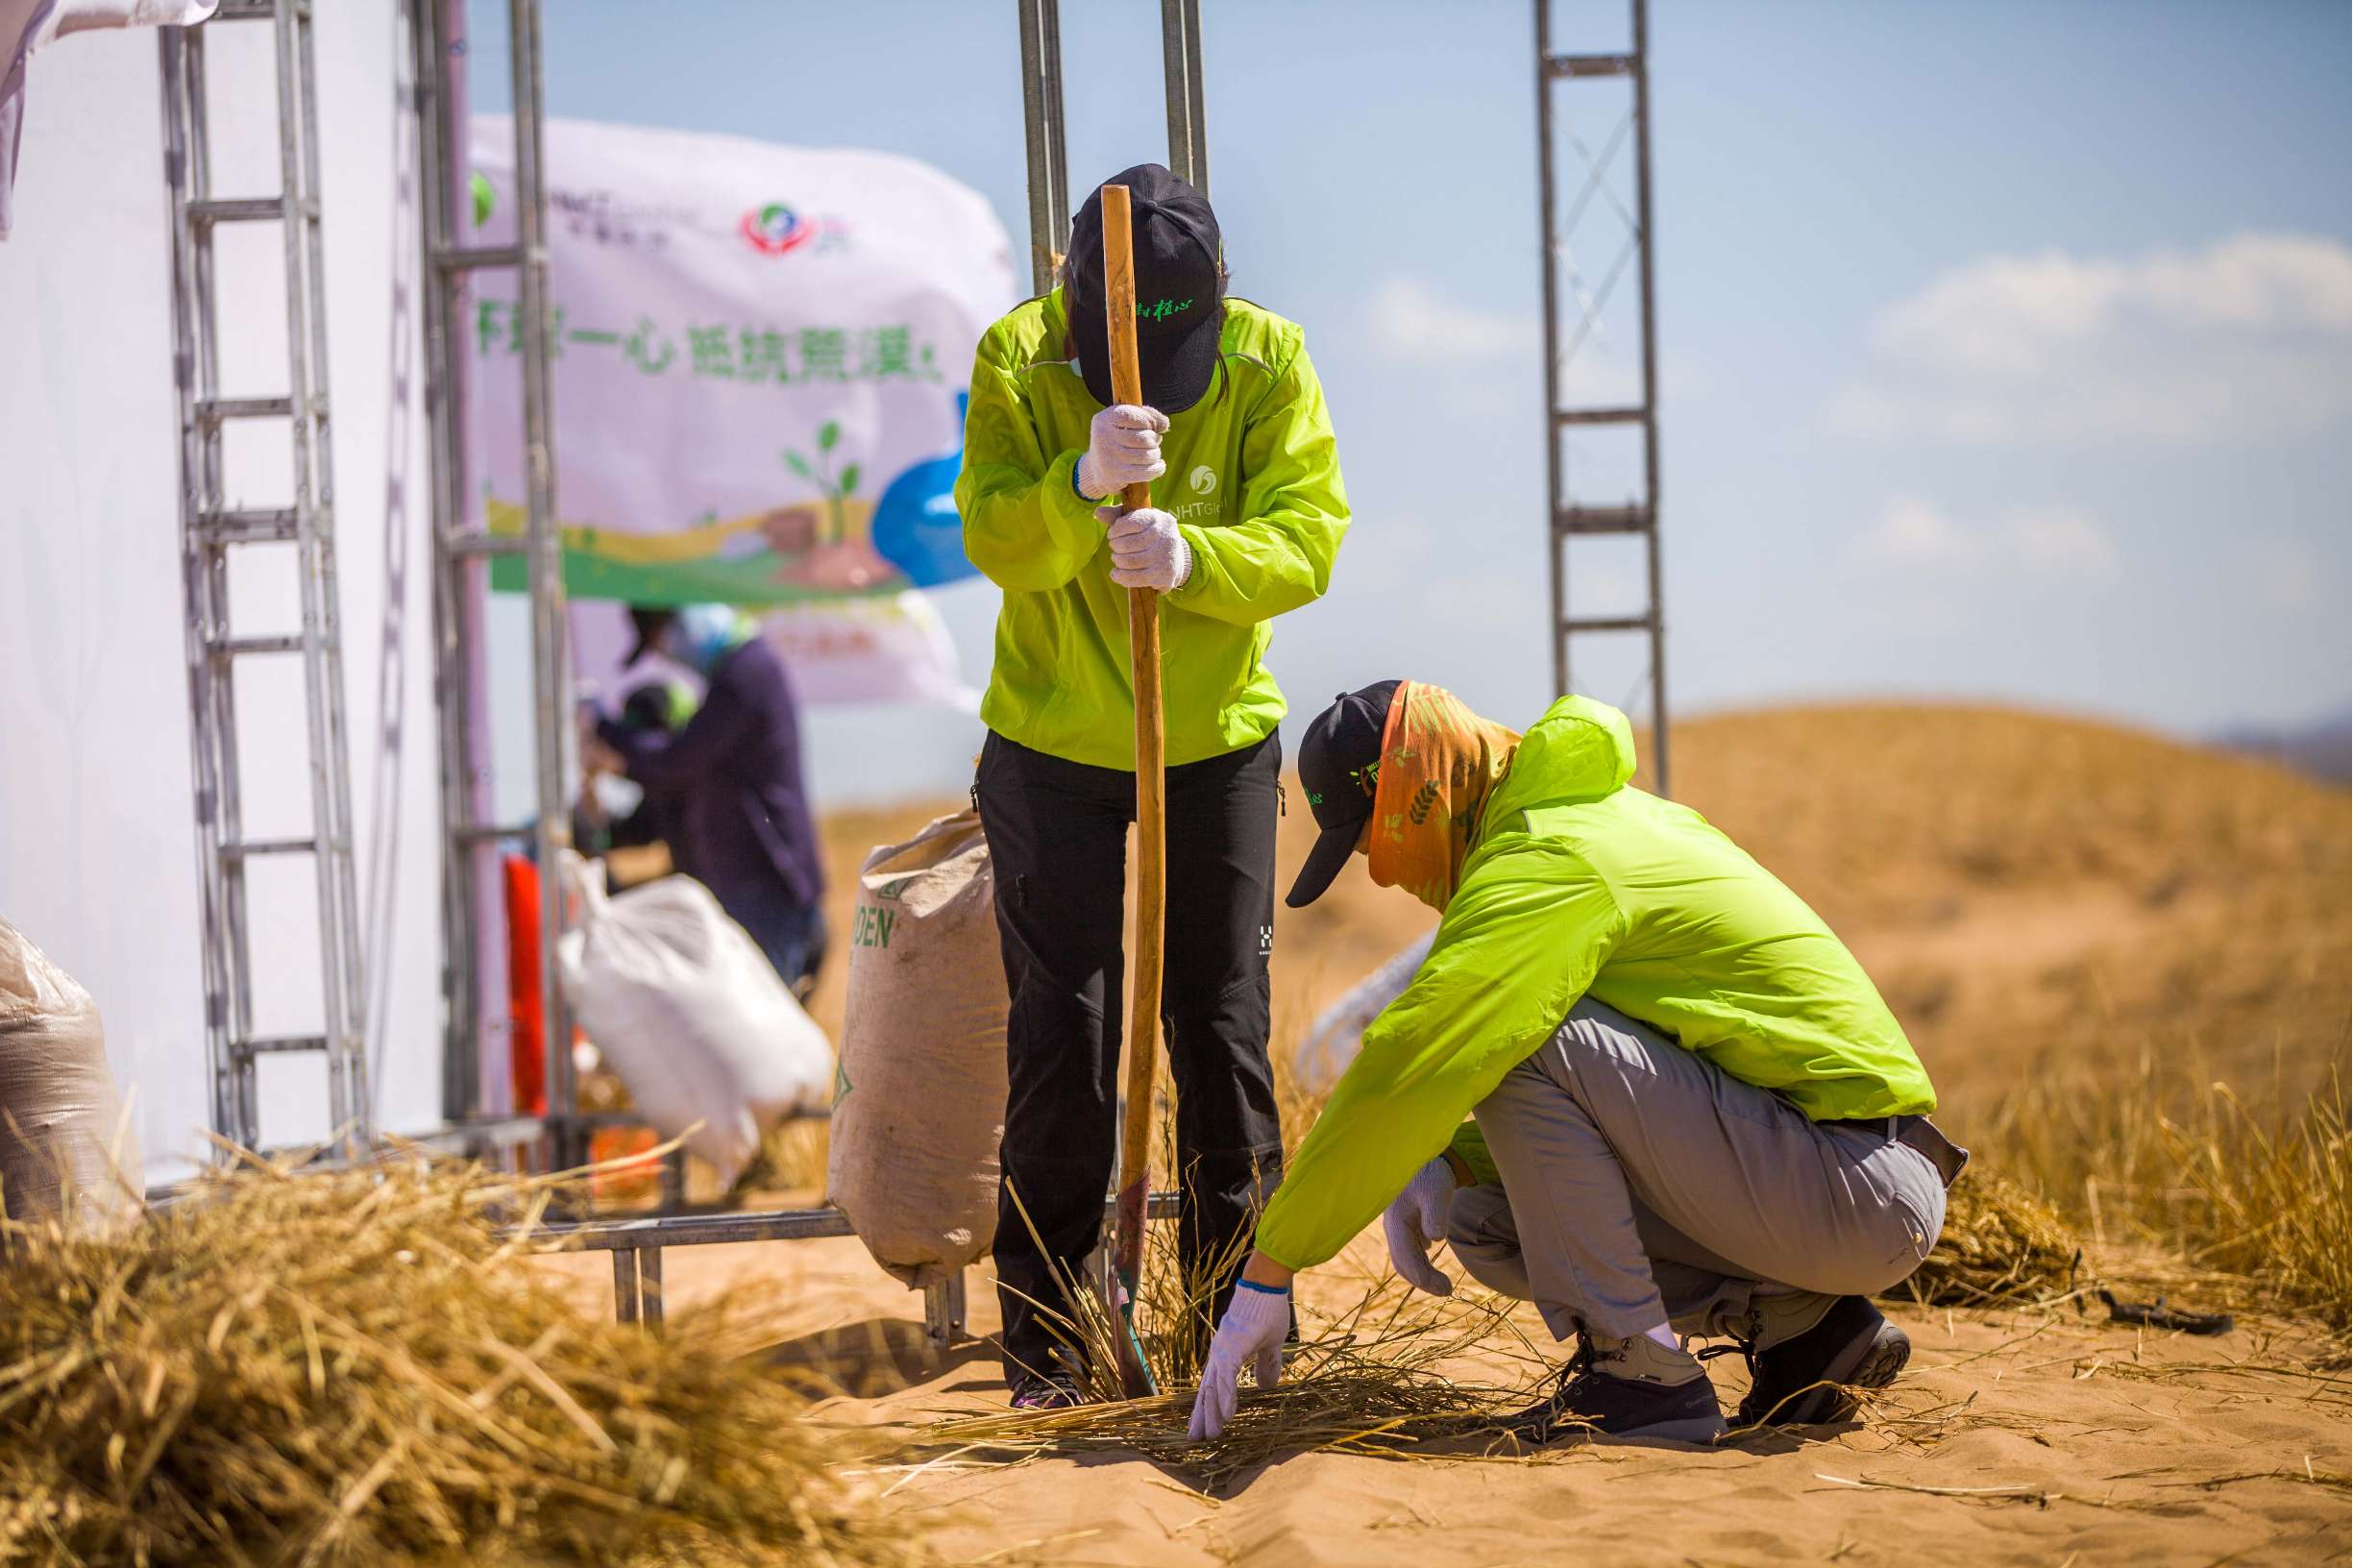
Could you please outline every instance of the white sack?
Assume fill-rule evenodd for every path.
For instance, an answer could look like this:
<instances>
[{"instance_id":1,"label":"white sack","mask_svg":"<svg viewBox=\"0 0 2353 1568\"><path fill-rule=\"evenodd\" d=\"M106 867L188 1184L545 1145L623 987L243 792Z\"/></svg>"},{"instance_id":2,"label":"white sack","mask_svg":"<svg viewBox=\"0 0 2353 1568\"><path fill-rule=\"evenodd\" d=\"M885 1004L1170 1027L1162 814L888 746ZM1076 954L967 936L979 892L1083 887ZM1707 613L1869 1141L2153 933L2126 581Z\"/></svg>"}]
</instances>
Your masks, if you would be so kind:
<instances>
[{"instance_id":1,"label":"white sack","mask_svg":"<svg viewBox=\"0 0 2353 1568\"><path fill-rule=\"evenodd\" d=\"M5 919L0 919L0 1189L9 1218L21 1220L68 1213L85 1223L97 1223L135 1210L143 1203L143 1168L139 1146L122 1109L106 1059L101 1017L90 995Z\"/></svg>"},{"instance_id":2,"label":"white sack","mask_svg":"<svg viewBox=\"0 0 2353 1568\"><path fill-rule=\"evenodd\" d=\"M912 1286L924 1265L960 1266L988 1252L996 1219L999 1142L1007 1095L1005 1031L1008 1003L994 914L993 865L976 813L967 812L935 821L911 842L871 850L861 870L850 947L849 991L830 1140L829 1197L845 1212L878 1264Z\"/></svg>"},{"instance_id":3,"label":"white sack","mask_svg":"<svg viewBox=\"0 0 2353 1568\"><path fill-rule=\"evenodd\" d=\"M1294 1049L1293 1066L1301 1084L1314 1090L1329 1089L1360 1052L1362 1033L1383 1011L1403 993L1428 956L1436 934L1434 927L1390 959L1319 1014L1309 1031Z\"/></svg>"},{"instance_id":4,"label":"white sack","mask_svg":"<svg viewBox=\"0 0 2353 1568\"><path fill-rule=\"evenodd\" d=\"M628 1090L637 1110L665 1139L688 1133L687 1149L717 1168L722 1185L730 1184L758 1150L761 1135L793 1112L821 1108L832 1074L832 1053L822 1031L800 1007L748 933L725 916L712 893L689 877L674 874L612 896L605 892L603 867L565 851L564 872L580 900L579 925L561 940L558 965L563 991L582 1029Z\"/></svg>"}]
</instances>

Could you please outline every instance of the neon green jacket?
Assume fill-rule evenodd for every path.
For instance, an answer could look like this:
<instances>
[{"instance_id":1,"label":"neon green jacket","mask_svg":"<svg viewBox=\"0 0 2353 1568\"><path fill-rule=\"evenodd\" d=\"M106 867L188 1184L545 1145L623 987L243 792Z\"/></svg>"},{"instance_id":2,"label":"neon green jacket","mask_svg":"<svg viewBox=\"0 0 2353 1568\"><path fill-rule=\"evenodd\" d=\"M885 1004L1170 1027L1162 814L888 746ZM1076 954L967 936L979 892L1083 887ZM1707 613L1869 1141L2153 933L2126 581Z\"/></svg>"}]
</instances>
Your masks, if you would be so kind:
<instances>
[{"instance_id":1,"label":"neon green jacket","mask_svg":"<svg viewBox=\"0 0 2353 1568\"><path fill-rule=\"evenodd\" d=\"M1695 812L1628 786L1635 759L1626 717L1598 701L1564 697L1528 733L1489 802L1428 958L1406 992L1375 1020L1261 1220L1256 1244L1272 1259L1295 1269L1326 1262L1381 1213L1423 1164L1448 1147L1473 1108L1554 1033L1573 1004L1585 994L1654 1027L1740 1080L1780 1092L1816 1121L1930 1112L1934 1089L1897 1021L1855 960L1812 909ZM1481 1168L1485 1151L1467 1136L1461 1150Z\"/></svg>"},{"instance_id":2,"label":"neon green jacket","mask_svg":"<svg viewBox=\"0 0 2353 1568\"><path fill-rule=\"evenodd\" d=\"M1189 579L1163 601L1163 670L1166 762L1174 766L1227 753L1262 740L1285 714L1284 698L1263 662L1272 619L1323 595L1349 515L1325 402L1298 327L1244 300L1227 300L1220 377L1195 406L1173 415L1162 448L1168 471L1153 485L1153 504L1175 515L1194 559ZM1134 723L1126 590L1111 583L1103 527L1071 483L1098 404L1066 356L1063 291L1018 306L983 334L974 365L961 475L954 489L968 557L1004 592L982 719L993 731L1040 751L1091 766L1134 769Z\"/></svg>"}]
</instances>

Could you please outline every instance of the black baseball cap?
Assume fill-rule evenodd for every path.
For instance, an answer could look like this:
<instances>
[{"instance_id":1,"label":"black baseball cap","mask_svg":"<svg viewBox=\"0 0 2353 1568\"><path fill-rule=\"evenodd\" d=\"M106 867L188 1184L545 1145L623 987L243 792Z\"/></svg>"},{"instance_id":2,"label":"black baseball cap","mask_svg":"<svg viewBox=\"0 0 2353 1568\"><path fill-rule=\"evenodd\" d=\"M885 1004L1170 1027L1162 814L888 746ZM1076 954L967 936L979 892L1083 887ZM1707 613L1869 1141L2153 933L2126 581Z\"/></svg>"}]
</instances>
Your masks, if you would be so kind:
<instances>
[{"instance_id":1,"label":"black baseball cap","mask_svg":"<svg viewBox=\"0 0 2353 1568\"><path fill-rule=\"evenodd\" d=\"M1341 695L1311 723L1301 747L1297 767L1310 809L1321 832L1286 900L1289 908L1305 907L1325 892L1345 865L1373 812L1383 738L1392 699L1402 681L1392 679Z\"/></svg>"},{"instance_id":2,"label":"black baseball cap","mask_svg":"<svg viewBox=\"0 0 2353 1568\"><path fill-rule=\"evenodd\" d=\"M1121 171L1103 184L1126 185L1130 191L1140 365L1143 404L1166 413L1193 406L1207 391L1218 366L1223 319L1220 232L1207 198L1163 165L1148 163ZM1074 221L1064 273L1071 336L1083 380L1097 402L1114 404L1103 286L1104 256L1100 186L1089 196Z\"/></svg>"}]
</instances>

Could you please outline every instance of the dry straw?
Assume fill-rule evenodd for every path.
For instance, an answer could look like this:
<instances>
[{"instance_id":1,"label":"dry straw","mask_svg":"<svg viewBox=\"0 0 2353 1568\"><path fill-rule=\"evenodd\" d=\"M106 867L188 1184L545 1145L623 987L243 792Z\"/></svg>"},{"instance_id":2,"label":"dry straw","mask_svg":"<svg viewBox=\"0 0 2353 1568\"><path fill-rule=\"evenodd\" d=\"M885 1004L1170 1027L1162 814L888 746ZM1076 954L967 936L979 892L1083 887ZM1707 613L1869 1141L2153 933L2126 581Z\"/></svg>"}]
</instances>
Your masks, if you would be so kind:
<instances>
[{"instance_id":1,"label":"dry straw","mask_svg":"<svg viewBox=\"0 0 2353 1568\"><path fill-rule=\"evenodd\" d=\"M1888 1293L1895 1298L1942 1307L2052 1304L2076 1292L2085 1258L2081 1239L2052 1207L2014 1180L1973 1163L1948 1191L1946 1218L1939 1241L1920 1269Z\"/></svg>"},{"instance_id":2,"label":"dry straw","mask_svg":"<svg viewBox=\"0 0 2353 1568\"><path fill-rule=\"evenodd\" d=\"M1206 1317L1200 1272L1189 1292L1158 1282L1180 1278L1174 1268L1148 1265L1138 1315L1145 1356L1164 1392L1153 1398L1121 1401L1111 1357L1115 1324L1092 1291L1077 1291L1061 1320L1084 1360L1084 1383L1096 1401L1061 1410L1005 1412L941 1422L918 1433L915 1447L946 1458L979 1453L1003 1461L1043 1455L1129 1454L1157 1460L1213 1488L1287 1452L1323 1449L1397 1456L1475 1429L1479 1419L1534 1397L1523 1387L1464 1381L1440 1367L1479 1353L1526 1362L1532 1373L1545 1360L1509 1318L1510 1302L1482 1295L1440 1299L1410 1293L1391 1275L1364 1276L1336 1311L1301 1306L1301 1341L1287 1352L1282 1381L1272 1389L1243 1388L1235 1418L1217 1438L1194 1443L1187 1428L1200 1371L1201 1340L1189 1327Z\"/></svg>"},{"instance_id":3,"label":"dry straw","mask_svg":"<svg viewBox=\"0 0 2353 1568\"><path fill-rule=\"evenodd\" d=\"M189 1197L109 1236L82 1236L56 1222L7 1224L0 1243L0 1560L50 1563L297 1564L467 1561L890 1563L908 1559L902 1536L861 1512L857 1497L826 1474L846 1441L805 1423L797 1392L774 1377L747 1373L744 1325L725 1307L674 1313L667 1338L577 1313L502 1228L543 1212L555 1185L503 1181L472 1166L401 1159L369 1168L297 1177L257 1162L203 1180Z\"/></svg>"}]
</instances>

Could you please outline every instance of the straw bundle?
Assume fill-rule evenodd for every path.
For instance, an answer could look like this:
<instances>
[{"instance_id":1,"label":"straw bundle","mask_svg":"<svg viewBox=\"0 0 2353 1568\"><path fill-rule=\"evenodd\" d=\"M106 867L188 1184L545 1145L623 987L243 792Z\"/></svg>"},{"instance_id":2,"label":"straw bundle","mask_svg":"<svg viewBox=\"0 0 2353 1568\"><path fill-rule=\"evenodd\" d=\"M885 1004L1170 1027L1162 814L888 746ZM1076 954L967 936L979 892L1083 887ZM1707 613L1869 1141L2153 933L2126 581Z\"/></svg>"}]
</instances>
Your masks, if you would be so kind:
<instances>
[{"instance_id":1,"label":"straw bundle","mask_svg":"<svg viewBox=\"0 0 2353 1568\"><path fill-rule=\"evenodd\" d=\"M58 1224L10 1224L0 1231L0 1561L326 1564L435 1559L627 1562L774 1560L851 1564L903 1561L900 1538L854 1512L855 1500L825 1474L842 1442L803 1423L795 1391L733 1360L725 1311L677 1313L666 1339L577 1314L518 1255L527 1244L498 1239L501 1221L536 1216L551 1186L501 1182L477 1167L409 1162L300 1178L261 1165L209 1179L195 1195L110 1237L78 1237Z\"/></svg>"},{"instance_id":2,"label":"straw bundle","mask_svg":"<svg viewBox=\"0 0 2353 1568\"><path fill-rule=\"evenodd\" d=\"M2076 1289L2084 1254L2082 1240L2052 1207L2016 1181L1973 1164L1949 1188L1945 1222L1938 1243L1919 1270L1886 1294L1928 1305L1973 1306L2044 1303L2066 1297Z\"/></svg>"}]
</instances>

